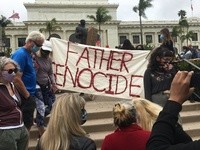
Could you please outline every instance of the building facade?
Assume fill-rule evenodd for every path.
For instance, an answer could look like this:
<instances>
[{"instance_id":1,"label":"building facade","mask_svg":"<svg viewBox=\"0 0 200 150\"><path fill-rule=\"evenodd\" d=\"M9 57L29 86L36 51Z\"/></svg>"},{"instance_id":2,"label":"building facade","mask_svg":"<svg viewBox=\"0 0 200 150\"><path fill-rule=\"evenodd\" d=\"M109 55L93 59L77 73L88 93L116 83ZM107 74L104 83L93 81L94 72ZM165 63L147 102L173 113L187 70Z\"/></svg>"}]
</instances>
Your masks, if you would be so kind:
<instances>
[{"instance_id":1,"label":"building facade","mask_svg":"<svg viewBox=\"0 0 200 150\"><path fill-rule=\"evenodd\" d=\"M129 39L133 44L135 46L140 44L140 28L139 21L123 21L117 20L117 12L118 4L114 4L108 3L108 0L58 0L54 1L44 0L35 0L35 3L24 3L24 5L27 10L27 21L21 22L22 23L17 22L10 25L6 27L6 33L7 37L6 42L6 47L10 47L13 51L19 47L24 45L25 39L29 32L43 28L46 28L45 23L55 18L56 18L58 25L62 28L53 33L59 35L63 39L68 40L70 35L74 33L77 26L80 20L82 19L86 20L86 28L93 27L98 28L97 24L88 18L87 15L95 15L97 8L101 6L105 7L109 12L112 17L111 21L107 22L101 26L101 46L109 45L109 47L114 48L119 45L123 43L124 39ZM160 37L160 30L165 27L169 28L170 32L172 30L173 26L177 25L179 21L143 21L143 34L144 44L148 43L152 46L159 46L160 44L159 35ZM200 18L194 18L187 18L190 26L190 30L194 32L195 35L191 42L192 45L197 47L200 46ZM182 46L179 38L178 37L175 41L175 45L179 50ZM49 37L48 33L43 33L47 38Z\"/></svg>"}]
</instances>

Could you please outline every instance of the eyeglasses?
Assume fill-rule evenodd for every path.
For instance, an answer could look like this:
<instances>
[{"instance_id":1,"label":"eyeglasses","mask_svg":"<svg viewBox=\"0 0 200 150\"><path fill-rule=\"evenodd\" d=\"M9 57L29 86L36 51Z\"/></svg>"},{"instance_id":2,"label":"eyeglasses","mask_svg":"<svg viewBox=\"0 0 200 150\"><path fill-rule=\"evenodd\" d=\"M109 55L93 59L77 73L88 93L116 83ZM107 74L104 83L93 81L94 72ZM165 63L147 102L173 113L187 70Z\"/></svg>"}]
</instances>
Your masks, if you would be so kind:
<instances>
[{"instance_id":1,"label":"eyeglasses","mask_svg":"<svg viewBox=\"0 0 200 150\"><path fill-rule=\"evenodd\" d=\"M2 71L6 71L10 74L14 73L12 72L17 73L18 71L18 69L16 68L12 69L4 70Z\"/></svg>"},{"instance_id":2,"label":"eyeglasses","mask_svg":"<svg viewBox=\"0 0 200 150\"><path fill-rule=\"evenodd\" d=\"M33 41L36 46L38 47L42 47L42 45L38 44L34 41Z\"/></svg>"}]
</instances>

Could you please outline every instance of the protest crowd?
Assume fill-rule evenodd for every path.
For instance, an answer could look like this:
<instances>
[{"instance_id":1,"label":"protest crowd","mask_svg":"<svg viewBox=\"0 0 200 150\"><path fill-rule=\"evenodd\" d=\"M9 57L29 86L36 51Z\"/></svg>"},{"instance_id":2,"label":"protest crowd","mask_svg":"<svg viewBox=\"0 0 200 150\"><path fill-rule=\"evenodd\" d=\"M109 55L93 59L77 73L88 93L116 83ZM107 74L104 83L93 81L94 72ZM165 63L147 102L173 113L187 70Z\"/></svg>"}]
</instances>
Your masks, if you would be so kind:
<instances>
[{"instance_id":1,"label":"protest crowd","mask_svg":"<svg viewBox=\"0 0 200 150\"><path fill-rule=\"evenodd\" d=\"M85 26L85 21L81 20L79 25L75 30L75 36L71 38L65 52L60 55L58 59L53 58L57 51L54 46L55 39L51 38L46 39L43 34L38 31L32 31L28 35L24 46L19 48L11 54L11 58L3 57L0 58L0 150L28 150L29 136L32 125L36 125L38 130L38 142L36 148L38 150L93 150L97 149L95 142L88 135L82 126L87 120L87 111L85 107L86 102L84 98L84 91L91 89L96 92L113 95L122 94L126 92L128 96L133 98L128 101L122 98L122 101L116 103L112 108L113 120L116 130L105 136L101 148L103 150L173 150L187 150L189 149L196 150L200 149L200 141L192 141L191 137L183 130L179 114L183 104L194 90L190 83L193 71L178 71L174 66L178 56L168 29L165 28L160 31L162 44L149 52L148 58L141 59L148 59L147 65L142 75L132 74L132 70L129 69L132 60L137 58L137 53L143 53L143 45L138 46L133 46L128 39L124 40L124 44L116 49L107 50L91 45L83 48L80 54L75 51L78 44L87 45L88 32ZM199 51L190 46L184 46L179 55L180 59L194 59L200 57ZM69 82L72 83L71 88L84 89L80 92L69 93L66 90L64 94L55 95L61 91L62 87L69 86ZM141 85L136 81L142 81L144 88L144 98L140 97L140 93L136 93L136 89L141 89ZM89 81L87 86L81 80L85 76ZM70 67L70 59L73 59L75 67ZM66 56L64 64L60 63L62 59L60 56ZM48 124L45 123L45 117L50 116ZM95 70L106 68L100 72ZM84 62L84 68L81 68L82 62ZM100 85L107 85L107 89ZM130 53L135 50L136 54ZM117 71L122 74L116 74ZM120 84L122 80L124 84Z\"/></svg>"}]
</instances>

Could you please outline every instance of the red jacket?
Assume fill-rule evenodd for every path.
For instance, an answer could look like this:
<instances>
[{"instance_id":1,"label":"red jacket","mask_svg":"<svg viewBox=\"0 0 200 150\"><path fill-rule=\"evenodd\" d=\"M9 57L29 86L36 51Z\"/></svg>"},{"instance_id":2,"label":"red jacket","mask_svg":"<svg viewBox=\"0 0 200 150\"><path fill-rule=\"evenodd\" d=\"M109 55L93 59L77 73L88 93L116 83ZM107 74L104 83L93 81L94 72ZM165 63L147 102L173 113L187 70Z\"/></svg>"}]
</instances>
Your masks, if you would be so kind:
<instances>
[{"instance_id":1,"label":"red jacket","mask_svg":"<svg viewBox=\"0 0 200 150\"><path fill-rule=\"evenodd\" d=\"M115 132L106 136L103 142L102 147L101 149L104 150L146 150L146 145L148 138L149 140L150 133L149 131L145 131L140 127L136 124L132 124L131 126L123 128L119 128L115 130Z\"/></svg>"},{"instance_id":2,"label":"red jacket","mask_svg":"<svg viewBox=\"0 0 200 150\"><path fill-rule=\"evenodd\" d=\"M22 124L22 113L18 106L17 102L11 97L6 87L6 86L1 83L0 84L0 127L17 126ZM19 101L20 101L20 98L18 93L14 87L13 85L13 90Z\"/></svg>"}]
</instances>

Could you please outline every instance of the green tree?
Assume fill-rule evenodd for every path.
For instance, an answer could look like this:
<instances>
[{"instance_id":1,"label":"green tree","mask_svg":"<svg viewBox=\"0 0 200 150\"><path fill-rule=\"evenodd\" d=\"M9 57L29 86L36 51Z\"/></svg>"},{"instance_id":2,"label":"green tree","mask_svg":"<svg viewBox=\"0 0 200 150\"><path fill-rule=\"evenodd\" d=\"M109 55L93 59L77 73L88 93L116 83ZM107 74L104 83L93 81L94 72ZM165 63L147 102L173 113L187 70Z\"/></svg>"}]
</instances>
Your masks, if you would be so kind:
<instances>
[{"instance_id":1,"label":"green tree","mask_svg":"<svg viewBox=\"0 0 200 150\"><path fill-rule=\"evenodd\" d=\"M4 43L4 39L6 38L5 32L5 28L8 24L12 24L11 20L7 19L5 16L1 15L0 18L0 26L1 30L0 28L1 31L0 35L1 33L1 37Z\"/></svg>"},{"instance_id":2,"label":"green tree","mask_svg":"<svg viewBox=\"0 0 200 150\"><path fill-rule=\"evenodd\" d=\"M187 14L185 10L180 10L178 13L179 18L180 16L179 23L178 22L180 30L180 34L181 36L184 35L187 31L188 33L189 25L189 24L187 20L186 14Z\"/></svg>"},{"instance_id":3,"label":"green tree","mask_svg":"<svg viewBox=\"0 0 200 150\"><path fill-rule=\"evenodd\" d=\"M0 18L0 43L1 49L2 51L2 47L3 45L1 44L5 43L6 36L5 33L5 28L8 24L12 24L11 20L7 19L5 16L1 15Z\"/></svg>"},{"instance_id":4,"label":"green tree","mask_svg":"<svg viewBox=\"0 0 200 150\"><path fill-rule=\"evenodd\" d=\"M180 39L181 43L181 48L183 43L186 39L187 45L188 47L188 42L191 41L194 35L193 31L189 31L189 24L187 20L186 14L187 14L185 10L181 10L178 12L178 16L180 17L178 24L178 26L173 27L172 32L172 37L177 37L177 35Z\"/></svg>"},{"instance_id":5,"label":"green tree","mask_svg":"<svg viewBox=\"0 0 200 150\"><path fill-rule=\"evenodd\" d=\"M178 13L178 17L179 15L180 19L184 19L186 16L186 11L185 10L180 10Z\"/></svg>"},{"instance_id":6,"label":"green tree","mask_svg":"<svg viewBox=\"0 0 200 150\"><path fill-rule=\"evenodd\" d=\"M57 29L61 30L62 28L60 26L59 27L55 18L54 17L51 21L47 21L46 24L45 22L46 28L42 28L38 30L41 32L44 32L42 31L47 32L48 32L49 36L50 36L52 32L56 31Z\"/></svg>"},{"instance_id":7,"label":"green tree","mask_svg":"<svg viewBox=\"0 0 200 150\"><path fill-rule=\"evenodd\" d=\"M187 45L188 47L189 41L191 41L194 36L194 35L193 31L189 31L185 34L187 35L183 35L180 37L182 44L186 39Z\"/></svg>"},{"instance_id":8,"label":"green tree","mask_svg":"<svg viewBox=\"0 0 200 150\"><path fill-rule=\"evenodd\" d=\"M139 0L139 4L138 5L133 7L133 11L137 13L138 12L140 23L140 27L141 41L142 46L143 44L143 32L142 21L142 17L145 18L147 18L145 12L146 9L151 7L154 5L151 4L152 0Z\"/></svg>"},{"instance_id":9,"label":"green tree","mask_svg":"<svg viewBox=\"0 0 200 150\"><path fill-rule=\"evenodd\" d=\"M112 16L108 15L109 11L104 7L101 7L97 8L97 9L95 17L94 15L87 15L88 18L91 19L98 24L98 29L99 27L98 31L99 29L99 33L101 36L101 25L108 21L110 21L112 18Z\"/></svg>"},{"instance_id":10,"label":"green tree","mask_svg":"<svg viewBox=\"0 0 200 150\"><path fill-rule=\"evenodd\" d=\"M186 39L187 45L188 47L188 42L191 41L194 35L193 31L189 31L189 24L187 20L186 14L187 14L185 10L181 10L178 12L178 16L180 17L179 21L178 25L179 23L179 36L181 41L181 45Z\"/></svg>"},{"instance_id":11,"label":"green tree","mask_svg":"<svg viewBox=\"0 0 200 150\"><path fill-rule=\"evenodd\" d=\"M188 29L189 27L189 26L188 22L186 18L182 19L180 19L179 22L180 27Z\"/></svg>"},{"instance_id":12,"label":"green tree","mask_svg":"<svg viewBox=\"0 0 200 150\"><path fill-rule=\"evenodd\" d=\"M175 42L177 41L175 40L178 36L179 38L179 35L181 31L180 32L180 27L179 26L175 26L172 28L172 32L171 35L173 39L174 43Z\"/></svg>"},{"instance_id":13,"label":"green tree","mask_svg":"<svg viewBox=\"0 0 200 150\"><path fill-rule=\"evenodd\" d=\"M178 37L180 33L180 29L179 26L174 26L172 29L172 34L171 32L172 37Z\"/></svg>"}]
</instances>

